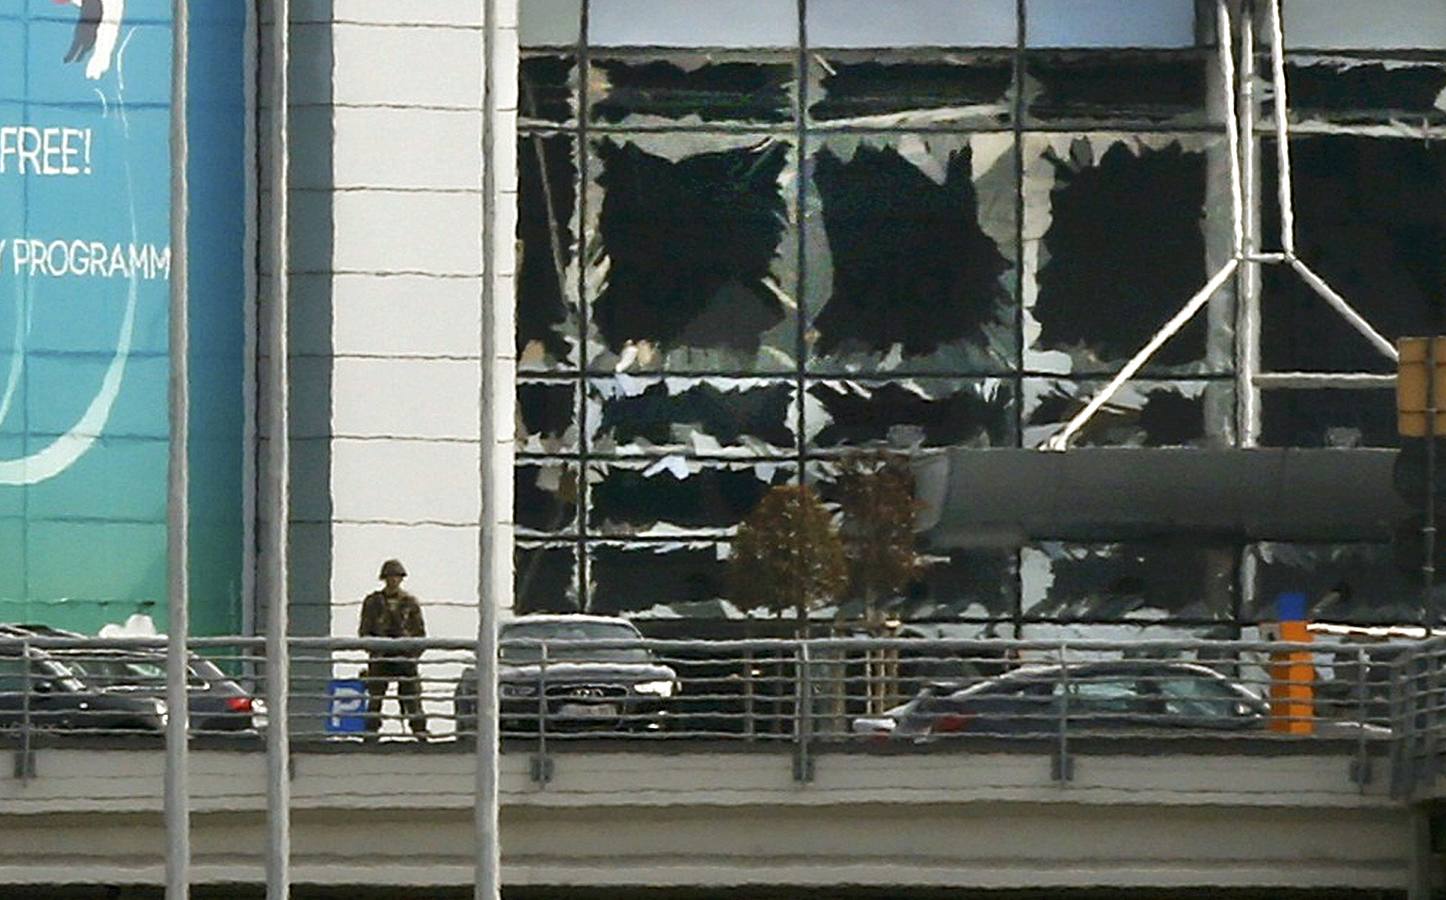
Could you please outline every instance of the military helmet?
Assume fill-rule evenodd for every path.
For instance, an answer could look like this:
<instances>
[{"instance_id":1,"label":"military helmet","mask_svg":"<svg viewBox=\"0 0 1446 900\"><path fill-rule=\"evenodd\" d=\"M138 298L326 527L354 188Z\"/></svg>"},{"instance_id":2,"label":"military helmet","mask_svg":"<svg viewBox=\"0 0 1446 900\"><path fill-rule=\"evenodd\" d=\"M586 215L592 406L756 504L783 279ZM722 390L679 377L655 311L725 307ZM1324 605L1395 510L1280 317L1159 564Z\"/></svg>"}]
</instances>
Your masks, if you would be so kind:
<instances>
[{"instance_id":1,"label":"military helmet","mask_svg":"<svg viewBox=\"0 0 1446 900\"><path fill-rule=\"evenodd\" d=\"M399 559L388 559L382 564L378 579L384 579L391 576L407 577L407 571Z\"/></svg>"}]
</instances>

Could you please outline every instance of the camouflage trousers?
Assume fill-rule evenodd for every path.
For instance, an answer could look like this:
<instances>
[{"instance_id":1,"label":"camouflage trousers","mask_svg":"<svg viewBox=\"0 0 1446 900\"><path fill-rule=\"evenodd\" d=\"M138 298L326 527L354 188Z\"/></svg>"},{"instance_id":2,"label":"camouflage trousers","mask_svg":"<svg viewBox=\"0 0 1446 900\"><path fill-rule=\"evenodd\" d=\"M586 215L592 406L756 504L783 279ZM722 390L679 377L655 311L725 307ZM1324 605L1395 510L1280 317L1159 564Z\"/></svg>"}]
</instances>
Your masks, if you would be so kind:
<instances>
[{"instance_id":1,"label":"camouflage trousers","mask_svg":"<svg viewBox=\"0 0 1446 900\"><path fill-rule=\"evenodd\" d=\"M385 658L372 658L368 664L365 675L368 694L367 716L366 723L368 732L378 732L381 727L381 708L391 682L396 682L396 693L402 713L408 720L411 732L415 735L425 734L427 730L426 717L422 714L420 683L417 663L409 659Z\"/></svg>"}]
</instances>

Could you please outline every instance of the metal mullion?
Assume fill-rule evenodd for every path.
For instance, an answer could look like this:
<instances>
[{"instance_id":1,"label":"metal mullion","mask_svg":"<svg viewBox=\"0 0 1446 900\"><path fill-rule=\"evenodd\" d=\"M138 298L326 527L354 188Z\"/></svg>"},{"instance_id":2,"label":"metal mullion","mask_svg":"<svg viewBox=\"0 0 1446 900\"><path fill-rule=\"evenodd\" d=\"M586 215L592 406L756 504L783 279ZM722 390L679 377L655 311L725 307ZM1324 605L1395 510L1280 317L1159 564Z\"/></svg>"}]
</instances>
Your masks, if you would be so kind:
<instances>
[{"instance_id":1,"label":"metal mullion","mask_svg":"<svg viewBox=\"0 0 1446 900\"><path fill-rule=\"evenodd\" d=\"M1025 199L1024 108L1025 55L1027 47L1027 0L1016 0L1016 42L1013 54L1013 117L1015 185L1015 321L1016 359L1014 410L1014 444L1016 449L1024 449L1024 397L1026 348L1025 343L1025 256L1024 233ZM1024 546L1014 547L1014 589L1011 601L1014 636L1021 637L1024 623L1022 569Z\"/></svg>"},{"instance_id":2,"label":"metal mullion","mask_svg":"<svg viewBox=\"0 0 1446 900\"><path fill-rule=\"evenodd\" d=\"M794 286L796 299L795 357L795 401L797 405L794 437L797 465L796 479L799 485L807 485L806 465L807 461L805 407L808 344L806 339L808 312L807 172L809 131L808 104L809 65L807 31L807 0L798 0L796 5L798 44L795 57L796 68L794 120L796 145L795 212L796 269ZM799 623L801 634L806 634L807 621Z\"/></svg>"},{"instance_id":3,"label":"metal mullion","mask_svg":"<svg viewBox=\"0 0 1446 900\"><path fill-rule=\"evenodd\" d=\"M591 67L590 24L591 0L581 0L579 7L579 29L576 47L578 82L578 110L576 128L578 176L576 207L578 215L577 288L579 330L577 408L578 412L577 483L576 491L578 514L575 544L575 569L578 612L588 612L591 600L588 573L588 528L590 501L588 478L591 463L587 418L589 363L588 350L591 300L587 285L591 241L588 198L590 187L590 71Z\"/></svg>"}]
</instances>

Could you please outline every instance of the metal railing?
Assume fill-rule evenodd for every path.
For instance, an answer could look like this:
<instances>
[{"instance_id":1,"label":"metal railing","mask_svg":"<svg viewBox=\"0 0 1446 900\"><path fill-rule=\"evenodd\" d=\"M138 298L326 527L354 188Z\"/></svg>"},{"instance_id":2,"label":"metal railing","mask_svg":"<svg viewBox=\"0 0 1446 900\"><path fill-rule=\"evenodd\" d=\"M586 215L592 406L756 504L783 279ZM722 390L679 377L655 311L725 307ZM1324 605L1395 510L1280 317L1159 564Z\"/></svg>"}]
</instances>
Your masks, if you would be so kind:
<instances>
[{"instance_id":1,"label":"metal railing","mask_svg":"<svg viewBox=\"0 0 1446 900\"><path fill-rule=\"evenodd\" d=\"M1348 756L1350 776L1365 788L1375 759L1390 755L1396 792L1418 794L1434 777L1446 722L1442 670L1446 641L1324 645L1218 641L1060 642L828 638L805 640L694 641L616 640L503 642L499 666L503 750L533 754L533 779L546 784L558 749L584 742L699 744L722 742L792 750L798 780L809 781L819 752L904 752L1021 746L1049 750L1055 780L1069 781L1074 753L1127 740L1161 740L1163 753L1183 739L1216 742L1213 752L1231 753L1249 741L1274 741ZM475 644L471 640L292 638L290 644L289 734L294 745L321 743L341 747L403 742L466 746L477 734ZM162 640L0 636L0 734L17 750L16 777L33 777L35 748L95 736L126 737L126 746L164 741L166 659ZM262 750L269 722L265 706L265 641L260 638L193 638L188 676L191 736Z\"/></svg>"}]
</instances>

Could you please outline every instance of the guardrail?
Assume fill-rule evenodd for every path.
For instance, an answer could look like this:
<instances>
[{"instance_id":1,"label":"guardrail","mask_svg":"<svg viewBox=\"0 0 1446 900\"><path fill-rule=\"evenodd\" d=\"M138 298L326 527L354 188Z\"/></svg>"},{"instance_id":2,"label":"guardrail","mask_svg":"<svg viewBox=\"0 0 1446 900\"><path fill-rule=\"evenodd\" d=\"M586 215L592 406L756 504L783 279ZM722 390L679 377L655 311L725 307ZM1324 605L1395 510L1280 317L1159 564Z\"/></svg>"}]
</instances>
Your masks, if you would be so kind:
<instances>
[{"instance_id":1,"label":"guardrail","mask_svg":"<svg viewBox=\"0 0 1446 900\"><path fill-rule=\"evenodd\" d=\"M1363 786L1372 778L1372 760L1390 753L1397 794L1415 794L1434 776L1445 727L1442 675L1446 641L1330 645L1216 641L1070 642L826 638L805 640L697 641L507 641L501 647L499 685L503 750L533 753L533 779L549 781L556 747L578 741L682 744L709 741L792 749L798 780L811 780L817 752L835 749L893 752L953 747L1025 745L1049 748L1055 780L1069 781L1075 750L1139 738L1219 740L1221 752L1233 752L1229 742L1271 741L1349 756L1351 777ZM410 741L466 744L476 733L475 642L444 639L292 638L289 732L294 743L322 742L339 747ZM132 736L128 741L164 740L165 640L38 637L0 637L0 725L17 751L16 776L33 777L33 749L83 735ZM192 736L236 739L238 746L263 746L256 738L266 727L263 638L193 638L189 680Z\"/></svg>"}]
</instances>

